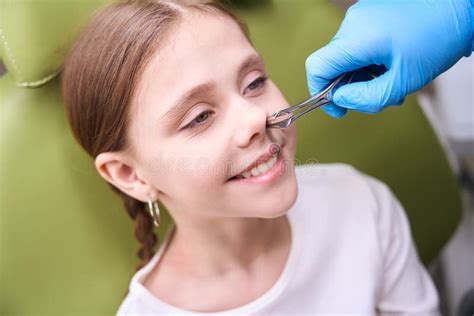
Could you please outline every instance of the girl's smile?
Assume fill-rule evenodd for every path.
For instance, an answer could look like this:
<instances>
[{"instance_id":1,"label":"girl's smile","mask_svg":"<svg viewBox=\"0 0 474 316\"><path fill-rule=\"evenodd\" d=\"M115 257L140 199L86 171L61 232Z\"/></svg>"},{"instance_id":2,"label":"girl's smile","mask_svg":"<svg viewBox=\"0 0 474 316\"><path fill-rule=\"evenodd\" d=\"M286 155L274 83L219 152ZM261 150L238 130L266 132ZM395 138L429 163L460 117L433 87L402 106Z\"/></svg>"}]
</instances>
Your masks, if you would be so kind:
<instances>
[{"instance_id":1,"label":"girl's smile","mask_svg":"<svg viewBox=\"0 0 474 316\"><path fill-rule=\"evenodd\" d=\"M233 183L244 184L260 184L265 185L270 184L277 180L285 171L284 159L280 148L274 145L273 148L278 148L278 150L273 152L270 149L269 152L262 155L254 162L248 167L244 171L240 172L229 180Z\"/></svg>"}]
</instances>

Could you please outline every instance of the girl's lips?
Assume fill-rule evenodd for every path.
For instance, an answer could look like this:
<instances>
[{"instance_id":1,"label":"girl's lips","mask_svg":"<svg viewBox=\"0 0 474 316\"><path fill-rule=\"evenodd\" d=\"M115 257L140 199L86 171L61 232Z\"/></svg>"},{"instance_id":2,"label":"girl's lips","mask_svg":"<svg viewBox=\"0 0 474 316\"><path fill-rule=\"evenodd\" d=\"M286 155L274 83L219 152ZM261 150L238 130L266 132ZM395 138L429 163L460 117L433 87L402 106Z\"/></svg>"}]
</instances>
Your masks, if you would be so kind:
<instances>
[{"instance_id":1,"label":"girl's lips","mask_svg":"<svg viewBox=\"0 0 474 316\"><path fill-rule=\"evenodd\" d=\"M239 184L259 184L264 185L269 184L273 182L277 179L283 174L285 170L285 166L282 152L281 151L276 162L273 167L263 174L256 176L252 176L248 178L238 178L240 179L234 178L230 179L229 182Z\"/></svg>"}]
</instances>

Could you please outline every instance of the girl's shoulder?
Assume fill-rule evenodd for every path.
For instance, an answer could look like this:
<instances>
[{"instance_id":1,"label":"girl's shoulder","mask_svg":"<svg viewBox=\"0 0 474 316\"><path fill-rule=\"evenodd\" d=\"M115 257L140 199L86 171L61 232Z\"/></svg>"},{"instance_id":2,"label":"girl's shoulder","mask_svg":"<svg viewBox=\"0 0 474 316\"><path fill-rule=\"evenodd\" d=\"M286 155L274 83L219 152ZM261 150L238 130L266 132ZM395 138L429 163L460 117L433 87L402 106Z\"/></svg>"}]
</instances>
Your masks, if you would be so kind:
<instances>
[{"instance_id":1,"label":"girl's shoulder","mask_svg":"<svg viewBox=\"0 0 474 316\"><path fill-rule=\"evenodd\" d=\"M314 164L300 165L295 167L295 173L298 185L298 200L299 208L303 210L313 209L317 214L325 209L331 214L334 214L333 210L337 209L340 213L348 213L361 215L364 213L369 216L373 216L385 210L386 204L397 200L388 186L381 181L371 176L364 173L349 165L341 163L322 164Z\"/></svg>"},{"instance_id":2,"label":"girl's shoulder","mask_svg":"<svg viewBox=\"0 0 474 316\"><path fill-rule=\"evenodd\" d=\"M331 192L340 194L345 193L352 195L357 194L363 197L368 197L372 196L381 188L388 188L385 184L379 180L358 170L350 165L342 163L313 163L311 164L299 165L295 167L295 173L299 188L316 191L321 191L327 194Z\"/></svg>"}]
</instances>

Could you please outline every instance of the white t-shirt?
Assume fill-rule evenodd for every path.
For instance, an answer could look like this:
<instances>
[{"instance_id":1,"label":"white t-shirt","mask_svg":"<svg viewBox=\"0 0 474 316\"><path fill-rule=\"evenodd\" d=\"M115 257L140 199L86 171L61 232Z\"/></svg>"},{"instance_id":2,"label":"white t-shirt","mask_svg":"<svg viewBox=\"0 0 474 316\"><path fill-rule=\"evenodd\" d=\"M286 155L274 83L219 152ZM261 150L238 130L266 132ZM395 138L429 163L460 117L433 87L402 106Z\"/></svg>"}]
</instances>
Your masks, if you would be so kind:
<instances>
[{"instance_id":1,"label":"white t-shirt","mask_svg":"<svg viewBox=\"0 0 474 316\"><path fill-rule=\"evenodd\" d=\"M199 313L187 311L170 305L151 294L140 282L157 263L169 238L164 239L163 244L149 263L135 274L131 281L128 294L118 310L118 315L307 315L438 315L438 297L434 286L425 268L420 262L412 240L408 221L403 209L386 185L375 179L360 173L350 166L339 164L317 164L296 167L298 190L297 200L288 213L292 239L290 252L282 273L274 285L265 293L254 301L234 309L211 313Z\"/></svg>"}]
</instances>

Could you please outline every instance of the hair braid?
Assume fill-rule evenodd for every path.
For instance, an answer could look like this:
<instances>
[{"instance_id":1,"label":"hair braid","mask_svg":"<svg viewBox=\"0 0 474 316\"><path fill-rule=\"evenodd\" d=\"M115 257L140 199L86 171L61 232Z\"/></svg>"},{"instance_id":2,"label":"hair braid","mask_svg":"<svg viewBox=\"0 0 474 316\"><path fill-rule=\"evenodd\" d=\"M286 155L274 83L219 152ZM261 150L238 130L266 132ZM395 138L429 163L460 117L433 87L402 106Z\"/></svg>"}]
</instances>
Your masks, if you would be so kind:
<instances>
[{"instance_id":1,"label":"hair braid","mask_svg":"<svg viewBox=\"0 0 474 316\"><path fill-rule=\"evenodd\" d=\"M140 247L136 254L140 260L136 267L136 271L137 271L146 265L151 259L155 253L155 247L158 242L158 239L154 231L153 219L147 211L145 203L135 199L122 192L112 185L110 185L113 191L114 191L122 197L127 212L129 216L135 222L135 236L140 244Z\"/></svg>"}]
</instances>

